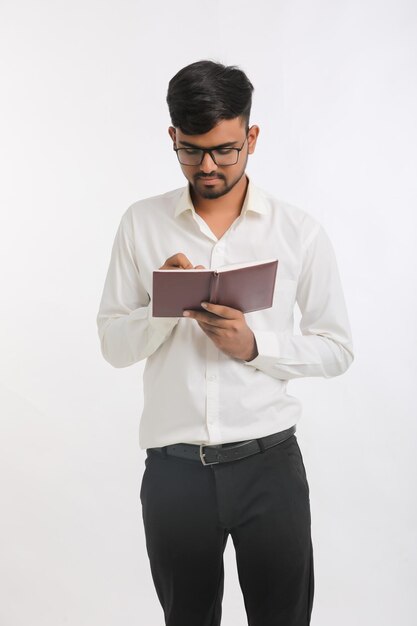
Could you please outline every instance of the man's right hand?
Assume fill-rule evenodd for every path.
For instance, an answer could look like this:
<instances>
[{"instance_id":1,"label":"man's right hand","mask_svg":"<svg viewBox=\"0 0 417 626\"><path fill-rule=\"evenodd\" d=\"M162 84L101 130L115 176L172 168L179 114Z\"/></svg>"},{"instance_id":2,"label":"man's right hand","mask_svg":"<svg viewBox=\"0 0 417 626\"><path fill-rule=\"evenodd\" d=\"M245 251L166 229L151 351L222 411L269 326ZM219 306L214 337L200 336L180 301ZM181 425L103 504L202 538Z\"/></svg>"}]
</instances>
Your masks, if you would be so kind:
<instances>
[{"instance_id":1,"label":"man's right hand","mask_svg":"<svg viewBox=\"0 0 417 626\"><path fill-rule=\"evenodd\" d=\"M168 270L173 269L205 269L205 267L201 265L198 265L194 267L187 257L182 253L177 253L166 260L163 266L158 269Z\"/></svg>"}]
</instances>

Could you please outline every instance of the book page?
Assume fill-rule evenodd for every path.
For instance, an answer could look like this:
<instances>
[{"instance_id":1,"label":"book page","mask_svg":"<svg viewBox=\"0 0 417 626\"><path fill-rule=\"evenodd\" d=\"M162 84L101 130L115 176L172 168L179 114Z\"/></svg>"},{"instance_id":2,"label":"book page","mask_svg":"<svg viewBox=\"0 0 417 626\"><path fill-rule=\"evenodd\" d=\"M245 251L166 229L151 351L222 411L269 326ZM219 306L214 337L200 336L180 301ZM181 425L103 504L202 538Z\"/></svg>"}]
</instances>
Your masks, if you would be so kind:
<instances>
[{"instance_id":1,"label":"book page","mask_svg":"<svg viewBox=\"0 0 417 626\"><path fill-rule=\"evenodd\" d=\"M185 270L184 268L170 269L161 270L163 269L152 270L155 272L185 272L183 271L192 272L211 272L216 271L221 272L238 269L242 269L248 267L265 264L266 263L274 262L278 259L268 259L266 260L249 262L232 264L221 266L217 268L195 269L189 269Z\"/></svg>"},{"instance_id":2,"label":"book page","mask_svg":"<svg viewBox=\"0 0 417 626\"><path fill-rule=\"evenodd\" d=\"M260 265L276 261L278 259L268 259L266 260L258 261L242 263L231 264L223 266L220 266L217 270L217 271L222 272L230 270L238 269L242 269L248 267Z\"/></svg>"}]
</instances>

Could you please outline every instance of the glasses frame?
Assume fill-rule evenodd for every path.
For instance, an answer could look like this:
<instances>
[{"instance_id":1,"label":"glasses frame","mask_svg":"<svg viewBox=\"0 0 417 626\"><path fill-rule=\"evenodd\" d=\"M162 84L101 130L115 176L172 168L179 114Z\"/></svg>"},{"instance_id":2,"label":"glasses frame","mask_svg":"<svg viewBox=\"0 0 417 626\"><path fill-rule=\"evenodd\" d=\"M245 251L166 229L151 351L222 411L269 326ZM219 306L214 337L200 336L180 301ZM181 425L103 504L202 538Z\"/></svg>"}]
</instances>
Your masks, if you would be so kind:
<instances>
[{"instance_id":1,"label":"glasses frame","mask_svg":"<svg viewBox=\"0 0 417 626\"><path fill-rule=\"evenodd\" d=\"M218 164L214 158L213 151L218 149L222 149L217 146L212 147L208 148L193 148L189 147L181 148L177 148L174 143L173 149L176 153L179 163L186 166L193 167L200 166L204 158L206 153L208 153L215 164L221 167L226 167L234 165L238 162L240 157L240 153L249 135L246 135L244 142L240 148L232 147L228 148L223 146L223 149L228 149L235 150L237 151L237 157L235 163L223 164ZM187 164L181 163L180 158L178 152L182 150L186 150L191 149L198 150L202 151L201 159L199 163L191 164Z\"/></svg>"}]
</instances>

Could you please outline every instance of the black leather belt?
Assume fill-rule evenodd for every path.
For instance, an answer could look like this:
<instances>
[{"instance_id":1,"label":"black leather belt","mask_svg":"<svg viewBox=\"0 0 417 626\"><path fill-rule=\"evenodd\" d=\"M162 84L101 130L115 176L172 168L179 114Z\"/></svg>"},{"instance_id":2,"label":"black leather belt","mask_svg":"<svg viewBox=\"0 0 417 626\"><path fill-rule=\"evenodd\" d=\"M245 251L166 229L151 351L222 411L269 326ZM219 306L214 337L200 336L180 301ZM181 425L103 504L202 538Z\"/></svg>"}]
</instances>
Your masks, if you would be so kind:
<instances>
[{"instance_id":1,"label":"black leather belt","mask_svg":"<svg viewBox=\"0 0 417 626\"><path fill-rule=\"evenodd\" d=\"M204 465L210 465L242 459L248 456L262 452L290 438L296 431L295 425L286 430L256 439L249 440L245 441L214 445L181 443L158 447L148 448L146 452L155 452L165 456L169 455L200 462Z\"/></svg>"}]
</instances>

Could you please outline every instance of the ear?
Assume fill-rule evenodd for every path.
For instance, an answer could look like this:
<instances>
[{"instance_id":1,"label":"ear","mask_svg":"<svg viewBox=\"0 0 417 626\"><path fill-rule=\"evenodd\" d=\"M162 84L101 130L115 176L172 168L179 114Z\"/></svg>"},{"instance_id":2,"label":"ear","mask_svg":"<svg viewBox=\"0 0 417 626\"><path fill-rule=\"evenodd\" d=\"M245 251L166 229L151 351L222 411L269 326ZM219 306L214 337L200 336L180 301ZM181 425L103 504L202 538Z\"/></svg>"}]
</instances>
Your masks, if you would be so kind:
<instances>
[{"instance_id":1,"label":"ear","mask_svg":"<svg viewBox=\"0 0 417 626\"><path fill-rule=\"evenodd\" d=\"M249 154L253 154L255 150L257 140L260 130L260 128L256 125L252 125L254 126L251 126L248 132L248 152Z\"/></svg>"},{"instance_id":2,"label":"ear","mask_svg":"<svg viewBox=\"0 0 417 626\"><path fill-rule=\"evenodd\" d=\"M168 132L173 142L175 143L176 139L176 129L174 127L170 126L168 129Z\"/></svg>"}]
</instances>

